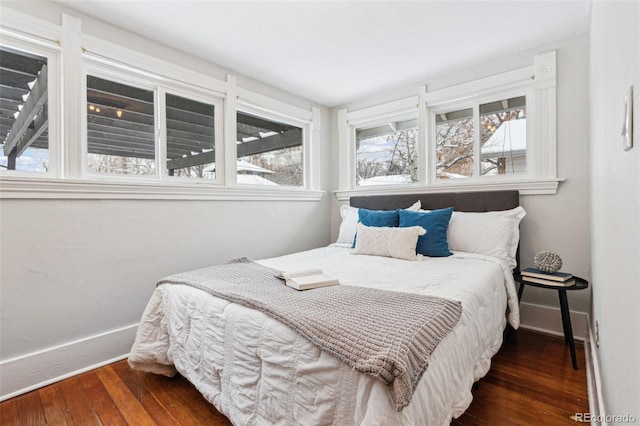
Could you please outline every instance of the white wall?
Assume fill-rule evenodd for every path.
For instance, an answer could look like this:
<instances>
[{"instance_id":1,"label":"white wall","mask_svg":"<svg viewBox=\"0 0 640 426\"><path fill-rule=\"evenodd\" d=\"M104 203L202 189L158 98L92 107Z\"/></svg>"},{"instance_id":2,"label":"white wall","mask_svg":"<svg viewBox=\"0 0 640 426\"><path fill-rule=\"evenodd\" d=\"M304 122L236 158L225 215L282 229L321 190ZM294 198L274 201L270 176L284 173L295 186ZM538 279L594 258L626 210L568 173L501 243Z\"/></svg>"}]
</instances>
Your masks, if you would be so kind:
<instances>
[{"instance_id":1,"label":"white wall","mask_svg":"<svg viewBox=\"0 0 640 426\"><path fill-rule=\"evenodd\" d=\"M158 279L168 274L219 263L234 257L243 256L259 259L326 245L330 242L329 195L325 194L321 201L180 201L154 200L2 200L0 207L0 336L0 399L127 354L131 346L137 323ZM227 70L172 50L100 22L72 13L82 18L83 30L113 42L124 42L127 46L224 80ZM15 2L6 5L58 24L62 8L51 2ZM313 106L310 102L239 76L238 85L305 108ZM329 134L325 127L320 137L321 189L329 190ZM323 122L329 123L330 117L326 108L320 108Z\"/></svg>"},{"instance_id":2,"label":"white wall","mask_svg":"<svg viewBox=\"0 0 640 426\"><path fill-rule=\"evenodd\" d=\"M429 91L525 66L532 63L533 55L554 49L557 50L557 161L558 177L567 179L559 185L557 195L531 195L521 196L521 203L528 212L521 225L521 262L524 267L532 266L535 253L542 250L549 250L558 253L563 260L563 269L587 279L591 279L589 223L589 157L588 144L589 116L587 98L589 87L589 35L582 35L540 47L531 51L481 64L473 68L453 72L426 80ZM562 334L562 328L557 292L527 286L523 298L522 325ZM576 313L573 326L577 336L582 338L585 334L585 319L590 307L590 289L568 293L570 310ZM377 97L356 102L345 107L356 110L395 98L390 96L386 99ZM340 222L338 201L332 200L332 236L336 238ZM413 87L398 90L395 99L417 93L417 83ZM337 153L334 149L334 174L337 174ZM338 107L332 110L334 126Z\"/></svg>"},{"instance_id":3,"label":"white wall","mask_svg":"<svg viewBox=\"0 0 640 426\"><path fill-rule=\"evenodd\" d=\"M640 2L593 2L591 36L591 81L590 88L591 120L591 234L593 302L592 327L598 322L599 346L597 353L601 374L606 414L615 415L633 414L640 422L640 158ZM634 147L629 151L623 151L621 132L623 120L623 103L625 92L630 85L634 85L634 120L635 128Z\"/></svg>"}]
</instances>

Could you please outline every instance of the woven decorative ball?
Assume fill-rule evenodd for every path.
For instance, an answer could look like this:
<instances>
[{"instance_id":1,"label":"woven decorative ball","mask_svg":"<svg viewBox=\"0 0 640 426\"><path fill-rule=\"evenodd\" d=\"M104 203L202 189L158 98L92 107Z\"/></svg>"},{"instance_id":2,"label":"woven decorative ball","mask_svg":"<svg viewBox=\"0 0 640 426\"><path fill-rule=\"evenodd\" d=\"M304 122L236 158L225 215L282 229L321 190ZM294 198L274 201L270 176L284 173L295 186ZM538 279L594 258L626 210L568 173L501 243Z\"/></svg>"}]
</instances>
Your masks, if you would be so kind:
<instances>
[{"instance_id":1,"label":"woven decorative ball","mask_svg":"<svg viewBox=\"0 0 640 426\"><path fill-rule=\"evenodd\" d=\"M555 253L547 251L541 251L536 254L534 258L534 264L536 268L543 272L548 273L554 273L558 271L562 266L562 261L559 255Z\"/></svg>"}]
</instances>

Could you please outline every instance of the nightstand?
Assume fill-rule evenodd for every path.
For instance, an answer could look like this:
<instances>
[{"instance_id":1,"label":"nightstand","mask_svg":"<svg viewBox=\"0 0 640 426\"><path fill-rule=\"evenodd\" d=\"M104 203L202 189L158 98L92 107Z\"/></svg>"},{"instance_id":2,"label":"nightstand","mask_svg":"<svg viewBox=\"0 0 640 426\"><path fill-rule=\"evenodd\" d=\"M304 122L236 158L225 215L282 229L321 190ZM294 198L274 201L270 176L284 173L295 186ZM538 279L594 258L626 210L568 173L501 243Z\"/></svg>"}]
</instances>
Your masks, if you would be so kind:
<instances>
[{"instance_id":1,"label":"nightstand","mask_svg":"<svg viewBox=\"0 0 640 426\"><path fill-rule=\"evenodd\" d=\"M582 278L574 276L575 284L570 286L542 284L526 280L526 277L518 273L514 273L514 280L520 283L518 294L518 301L520 302L525 285L554 290L558 290L565 342L569 344L573 368L577 370L577 365L575 348L566 291L581 290L588 287L588 281Z\"/></svg>"}]
</instances>

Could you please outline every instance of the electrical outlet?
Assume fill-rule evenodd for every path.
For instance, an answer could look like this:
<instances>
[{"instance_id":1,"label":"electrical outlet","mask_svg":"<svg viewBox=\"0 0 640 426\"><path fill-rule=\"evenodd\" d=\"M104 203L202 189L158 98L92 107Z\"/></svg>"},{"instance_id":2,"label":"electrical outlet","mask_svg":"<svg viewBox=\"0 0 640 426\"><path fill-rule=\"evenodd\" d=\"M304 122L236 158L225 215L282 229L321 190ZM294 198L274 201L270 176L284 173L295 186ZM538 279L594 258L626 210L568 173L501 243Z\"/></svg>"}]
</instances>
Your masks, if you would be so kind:
<instances>
[{"instance_id":1,"label":"electrical outlet","mask_svg":"<svg viewBox=\"0 0 640 426\"><path fill-rule=\"evenodd\" d=\"M599 323L596 319L595 326L595 341L596 347L600 348L599 347Z\"/></svg>"}]
</instances>

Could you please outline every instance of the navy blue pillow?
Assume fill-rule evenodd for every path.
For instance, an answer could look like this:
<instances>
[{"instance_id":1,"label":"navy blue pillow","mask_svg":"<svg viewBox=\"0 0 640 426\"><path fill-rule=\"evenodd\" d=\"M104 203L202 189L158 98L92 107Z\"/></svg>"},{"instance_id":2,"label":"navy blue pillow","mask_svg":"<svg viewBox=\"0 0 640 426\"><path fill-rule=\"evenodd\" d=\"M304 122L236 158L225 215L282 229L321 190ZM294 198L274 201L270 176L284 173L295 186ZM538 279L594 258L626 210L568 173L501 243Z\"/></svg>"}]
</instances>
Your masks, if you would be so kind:
<instances>
[{"instance_id":1,"label":"navy blue pillow","mask_svg":"<svg viewBox=\"0 0 640 426\"><path fill-rule=\"evenodd\" d=\"M399 211L399 227L421 226L428 232L424 235L419 237L417 243L416 252L425 256L438 257L446 257L453 254L449 251L447 236L447 231L453 208L444 208L446 209L435 210L428 212L417 212L402 210Z\"/></svg>"},{"instance_id":2,"label":"navy blue pillow","mask_svg":"<svg viewBox=\"0 0 640 426\"><path fill-rule=\"evenodd\" d=\"M358 211L359 222L366 226L375 227L399 227L399 221L398 210L382 211L360 208ZM355 247L357 237L356 233L352 247Z\"/></svg>"}]
</instances>

